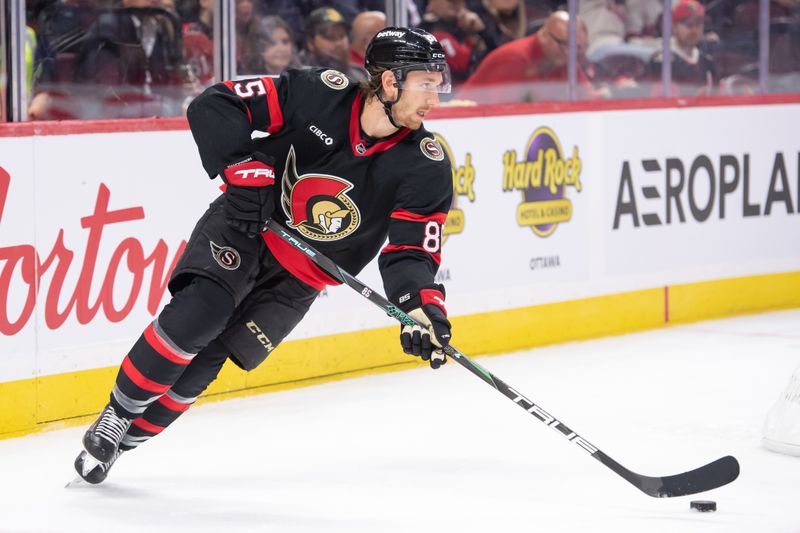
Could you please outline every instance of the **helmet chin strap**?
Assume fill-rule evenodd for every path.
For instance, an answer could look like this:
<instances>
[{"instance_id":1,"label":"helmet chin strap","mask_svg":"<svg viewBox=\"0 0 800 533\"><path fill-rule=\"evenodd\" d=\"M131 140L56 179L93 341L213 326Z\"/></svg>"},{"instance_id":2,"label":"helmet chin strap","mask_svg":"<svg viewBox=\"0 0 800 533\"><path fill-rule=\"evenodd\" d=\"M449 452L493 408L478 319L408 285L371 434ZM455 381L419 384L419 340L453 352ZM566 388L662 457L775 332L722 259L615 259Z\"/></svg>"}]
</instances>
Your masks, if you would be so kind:
<instances>
[{"instance_id":1,"label":"helmet chin strap","mask_svg":"<svg viewBox=\"0 0 800 533\"><path fill-rule=\"evenodd\" d=\"M392 106L400 100L402 89L398 88L398 93L396 99L392 101L384 100L380 94L380 90L376 95L383 106L383 108L391 124L395 127L399 129L404 127L400 125L394 120L392 113Z\"/></svg>"}]
</instances>

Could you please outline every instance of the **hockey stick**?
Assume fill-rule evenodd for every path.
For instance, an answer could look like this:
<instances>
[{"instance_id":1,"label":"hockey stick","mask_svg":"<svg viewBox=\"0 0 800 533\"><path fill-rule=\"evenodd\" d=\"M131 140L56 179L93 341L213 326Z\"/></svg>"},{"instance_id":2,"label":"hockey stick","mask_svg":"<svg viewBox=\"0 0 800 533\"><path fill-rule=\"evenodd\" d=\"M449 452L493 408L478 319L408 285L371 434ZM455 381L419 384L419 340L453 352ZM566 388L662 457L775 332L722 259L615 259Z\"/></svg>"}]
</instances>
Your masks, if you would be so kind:
<instances>
[{"instance_id":1,"label":"hockey stick","mask_svg":"<svg viewBox=\"0 0 800 533\"><path fill-rule=\"evenodd\" d=\"M647 495L654 497L673 497L700 493L720 487L733 481L739 476L739 462L732 456L726 456L693 470L674 475L658 477L644 476L627 469L572 430L555 417L476 363L451 345L445 348L447 355L527 411L544 424L556 430L566 438ZM270 220L267 227L284 241L300 251L331 277L349 286L402 324L413 325L422 325L391 303L385 298L342 269L330 259L323 255L301 239L290 234L276 221Z\"/></svg>"}]
</instances>

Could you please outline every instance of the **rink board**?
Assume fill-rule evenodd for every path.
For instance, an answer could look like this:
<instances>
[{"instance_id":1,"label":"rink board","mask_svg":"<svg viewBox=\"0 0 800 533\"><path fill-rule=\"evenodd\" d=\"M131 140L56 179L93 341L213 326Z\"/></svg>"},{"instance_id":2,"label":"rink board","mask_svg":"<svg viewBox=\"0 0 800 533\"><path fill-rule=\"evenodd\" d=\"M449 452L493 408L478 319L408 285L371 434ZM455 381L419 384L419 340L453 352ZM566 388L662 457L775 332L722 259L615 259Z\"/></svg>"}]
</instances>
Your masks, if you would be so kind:
<instances>
[{"instance_id":1,"label":"rink board","mask_svg":"<svg viewBox=\"0 0 800 533\"><path fill-rule=\"evenodd\" d=\"M791 102L754 105L691 107L526 114L517 112L491 117L468 117L461 111L428 123L452 161L455 196L446 228L440 279L447 287L456 344L468 354L484 354L746 312L800 306L800 141L795 134L800 106ZM175 120L0 126L0 324L0 436L10 436L73 421L98 411L105 401L121 358L166 300L165 283L196 220L217 193L216 183L205 178L185 122ZM248 374L227 367L208 393L214 399L415 365L399 351L394 323L347 288L335 286L322 295L302 324L262 367ZM374 263L359 276L372 288L383 288Z\"/></svg>"}]
</instances>

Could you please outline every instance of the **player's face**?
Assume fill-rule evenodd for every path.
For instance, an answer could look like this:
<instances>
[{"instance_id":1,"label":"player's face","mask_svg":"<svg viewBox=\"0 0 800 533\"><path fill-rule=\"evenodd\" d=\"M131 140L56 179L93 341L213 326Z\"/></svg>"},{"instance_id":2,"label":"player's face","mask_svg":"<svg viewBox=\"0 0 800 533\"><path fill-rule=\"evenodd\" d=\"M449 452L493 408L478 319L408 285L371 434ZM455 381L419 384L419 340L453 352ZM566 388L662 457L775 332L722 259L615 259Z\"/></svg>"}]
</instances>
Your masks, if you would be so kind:
<instances>
[{"instance_id":1,"label":"player's face","mask_svg":"<svg viewBox=\"0 0 800 533\"><path fill-rule=\"evenodd\" d=\"M442 82L442 74L437 72L412 71L407 73L400 99L393 106L393 115L396 122L410 129L415 130L420 128L427 113L439 104L439 99L437 88Z\"/></svg>"}]
</instances>

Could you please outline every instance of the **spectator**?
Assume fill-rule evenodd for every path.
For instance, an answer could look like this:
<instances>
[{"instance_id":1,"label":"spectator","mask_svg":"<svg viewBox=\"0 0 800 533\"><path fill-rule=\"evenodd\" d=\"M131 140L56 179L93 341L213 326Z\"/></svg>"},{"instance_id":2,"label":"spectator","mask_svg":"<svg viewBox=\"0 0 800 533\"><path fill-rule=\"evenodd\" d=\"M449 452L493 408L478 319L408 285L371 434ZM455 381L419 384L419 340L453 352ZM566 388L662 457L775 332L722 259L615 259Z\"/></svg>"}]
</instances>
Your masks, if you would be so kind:
<instances>
[{"instance_id":1,"label":"spectator","mask_svg":"<svg viewBox=\"0 0 800 533\"><path fill-rule=\"evenodd\" d=\"M198 0L195 5L194 9L184 15L184 34L188 29L191 31L201 33L213 40L214 1L215 0Z\"/></svg>"},{"instance_id":2,"label":"spectator","mask_svg":"<svg viewBox=\"0 0 800 533\"><path fill-rule=\"evenodd\" d=\"M538 30L549 15L555 11L561 9L566 9L566 1L558 0L524 0L526 15L528 21L528 35Z\"/></svg>"},{"instance_id":3,"label":"spectator","mask_svg":"<svg viewBox=\"0 0 800 533\"><path fill-rule=\"evenodd\" d=\"M771 10L769 56L768 68L769 72L768 86L770 92L783 92L796 93L800 88L800 8L800 3L789 0L783 0L775 9ZM782 13L781 16L776 16L772 13ZM787 9L791 7L795 9Z\"/></svg>"},{"instance_id":4,"label":"spectator","mask_svg":"<svg viewBox=\"0 0 800 533\"><path fill-rule=\"evenodd\" d=\"M76 75L77 81L106 82L114 84L150 85L165 85L175 82L179 73L180 54L178 34L181 28L176 28L177 20L170 12L162 8L153 7L153 3L146 0L122 0L121 7L101 14L87 31L79 56Z\"/></svg>"},{"instance_id":5,"label":"spectator","mask_svg":"<svg viewBox=\"0 0 800 533\"><path fill-rule=\"evenodd\" d=\"M257 7L257 13L261 16L277 16L284 20L290 28L295 40L295 47L298 51L303 48L304 44L306 28L306 18L310 11L308 0L258 0Z\"/></svg>"},{"instance_id":6,"label":"spectator","mask_svg":"<svg viewBox=\"0 0 800 533\"><path fill-rule=\"evenodd\" d=\"M436 37L444 49L453 80L454 85L465 81L486 51L486 26L479 16L473 11L466 8L464 0L429 0L421 27Z\"/></svg>"},{"instance_id":7,"label":"spectator","mask_svg":"<svg viewBox=\"0 0 800 533\"><path fill-rule=\"evenodd\" d=\"M697 46L703 38L704 30L705 7L696 0L681 0L672 8L673 33L670 45L672 60L672 81L679 94L688 95L710 95L716 81L716 74L712 58L707 54L703 53ZM655 80L660 80L663 60L662 52L658 51L654 55L648 67L650 79ZM659 84L655 83L654 92L660 93Z\"/></svg>"},{"instance_id":8,"label":"spectator","mask_svg":"<svg viewBox=\"0 0 800 533\"><path fill-rule=\"evenodd\" d=\"M187 70L182 57L180 24L174 12L164 8L155 0L122 0L120 7L101 13L87 31L78 54L72 87L69 95L71 99L83 99L84 106L76 112L76 118L121 118L145 116L173 116L179 113L185 92L184 85L187 80Z\"/></svg>"},{"instance_id":9,"label":"spectator","mask_svg":"<svg viewBox=\"0 0 800 533\"><path fill-rule=\"evenodd\" d=\"M660 26L663 9L663 2L660 0L626 0L626 19L625 23L626 33L625 37L626 41L632 44L640 45L655 49L660 45L660 40L661 30Z\"/></svg>"},{"instance_id":10,"label":"spectator","mask_svg":"<svg viewBox=\"0 0 800 533\"><path fill-rule=\"evenodd\" d=\"M236 54L237 72L244 68L246 58L250 57L249 42L248 37L260 18L256 12L254 0L235 0L235 21L236 43Z\"/></svg>"},{"instance_id":11,"label":"spectator","mask_svg":"<svg viewBox=\"0 0 800 533\"><path fill-rule=\"evenodd\" d=\"M258 21L252 30L249 43L250 55L245 65L245 71L239 74L259 74L278 75L288 68L298 68L300 64L291 31L287 23L277 16L266 16Z\"/></svg>"},{"instance_id":12,"label":"spectator","mask_svg":"<svg viewBox=\"0 0 800 533\"><path fill-rule=\"evenodd\" d=\"M587 56L592 57L595 52L602 47L616 45L624 42L626 32L625 23L627 16L624 0L581 0L579 7L579 15L586 25L588 34L588 43Z\"/></svg>"},{"instance_id":13,"label":"spectator","mask_svg":"<svg viewBox=\"0 0 800 533\"><path fill-rule=\"evenodd\" d=\"M349 24L353 23L358 14L367 11L384 11L386 4L386 0L310 0L310 4L312 8L331 7L337 10Z\"/></svg>"},{"instance_id":14,"label":"spectator","mask_svg":"<svg viewBox=\"0 0 800 533\"><path fill-rule=\"evenodd\" d=\"M329 67L340 71L358 80L364 79L363 73L350 67L349 60L350 41L348 36L349 26L340 13L336 9L326 7L313 10L307 21L306 49L301 54L301 63L308 66L320 66Z\"/></svg>"},{"instance_id":15,"label":"spectator","mask_svg":"<svg viewBox=\"0 0 800 533\"><path fill-rule=\"evenodd\" d=\"M213 34L214 0L199 0L196 13L191 17L195 20L184 23L182 32L183 36L184 58L194 78L204 87L212 83L213 79Z\"/></svg>"},{"instance_id":16,"label":"spectator","mask_svg":"<svg viewBox=\"0 0 800 533\"><path fill-rule=\"evenodd\" d=\"M556 11L550 15L539 31L532 35L503 45L488 55L464 85L458 95L459 99L471 100L480 103L500 103L566 99L568 95L567 84L568 25L569 15L564 11ZM585 97L596 96L584 70L579 65L578 76L580 96ZM587 43L587 31L578 18L577 39L579 62L584 56Z\"/></svg>"},{"instance_id":17,"label":"spectator","mask_svg":"<svg viewBox=\"0 0 800 533\"><path fill-rule=\"evenodd\" d=\"M486 28L484 35L487 53L501 45L526 36L527 22L525 5L523 0L474 0L469 6L479 15Z\"/></svg>"},{"instance_id":18,"label":"spectator","mask_svg":"<svg viewBox=\"0 0 800 533\"><path fill-rule=\"evenodd\" d=\"M363 68L365 53L368 44L377 33L386 26L386 17L384 13L380 11L365 11L356 16L352 24L349 62L353 68Z\"/></svg>"}]
</instances>

